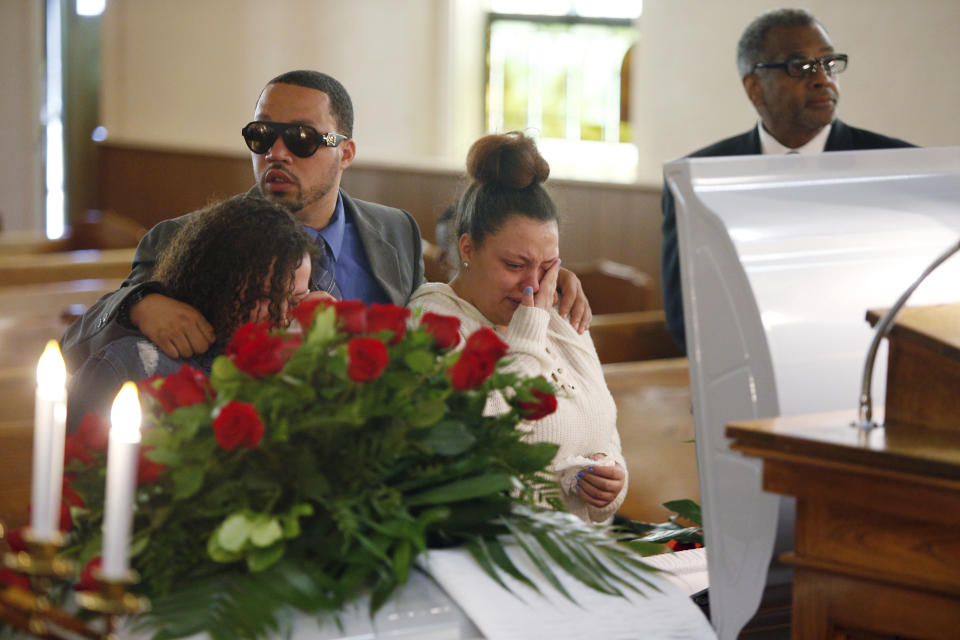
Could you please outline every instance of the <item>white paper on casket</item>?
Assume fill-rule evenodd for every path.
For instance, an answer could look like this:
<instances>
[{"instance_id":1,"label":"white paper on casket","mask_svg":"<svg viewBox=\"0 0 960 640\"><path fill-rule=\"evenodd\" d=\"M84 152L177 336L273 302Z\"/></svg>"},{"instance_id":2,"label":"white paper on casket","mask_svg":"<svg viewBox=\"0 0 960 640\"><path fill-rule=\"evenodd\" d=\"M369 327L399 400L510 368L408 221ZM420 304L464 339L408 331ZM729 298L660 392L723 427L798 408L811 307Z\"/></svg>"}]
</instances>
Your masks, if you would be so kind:
<instances>
[{"instance_id":1,"label":"white paper on casket","mask_svg":"<svg viewBox=\"0 0 960 640\"><path fill-rule=\"evenodd\" d=\"M685 318L701 492L709 558L711 618L721 640L733 639L757 609L773 552L792 548L793 502L761 491L761 462L730 451L723 429L731 421L849 408L855 417L865 356L873 332L865 320L866 309L889 307L926 266L960 235L960 147L792 155L689 159L666 164L664 174L676 201ZM960 258L945 262L912 296L911 305L960 301ZM882 404L886 369L885 346L874 370L873 397ZM789 580L789 572L769 576L771 582Z\"/></svg>"},{"instance_id":2,"label":"white paper on casket","mask_svg":"<svg viewBox=\"0 0 960 640\"><path fill-rule=\"evenodd\" d=\"M580 640L586 637L598 637L607 640L637 640L644 638L687 640L715 640L716 636L703 614L690 598L664 574L651 574L642 595L630 592L627 598L604 595L580 583L546 560L577 604L566 599L542 578L526 555L512 544L504 547L517 567L539 587L540 595L507 575L502 577L514 593L509 592L487 575L464 548L433 550L418 560L419 569L411 572L409 581L396 591L372 619L369 614L369 597L362 597L341 611L341 629L328 618L322 625L309 615L297 614L292 621L290 640ZM668 558L650 563L659 567L697 573L702 564L702 555L695 553L671 563ZM120 636L126 640L145 640L150 636L121 629ZM195 636L192 640L203 640L206 636Z\"/></svg>"},{"instance_id":3,"label":"white paper on casket","mask_svg":"<svg viewBox=\"0 0 960 640\"><path fill-rule=\"evenodd\" d=\"M540 594L509 576L501 576L513 593L507 591L481 570L469 553L461 549L431 551L424 562L432 576L476 625L487 640L580 640L584 638L601 638L605 640L638 640L648 638L662 640L715 640L716 636L704 615L687 594L664 576L656 573L647 574L651 586L639 585L641 594L624 589L626 597L605 595L594 590L554 567L557 577L576 602L572 603L557 591L538 573L529 558L514 544L504 548L516 566L537 585Z\"/></svg>"}]
</instances>

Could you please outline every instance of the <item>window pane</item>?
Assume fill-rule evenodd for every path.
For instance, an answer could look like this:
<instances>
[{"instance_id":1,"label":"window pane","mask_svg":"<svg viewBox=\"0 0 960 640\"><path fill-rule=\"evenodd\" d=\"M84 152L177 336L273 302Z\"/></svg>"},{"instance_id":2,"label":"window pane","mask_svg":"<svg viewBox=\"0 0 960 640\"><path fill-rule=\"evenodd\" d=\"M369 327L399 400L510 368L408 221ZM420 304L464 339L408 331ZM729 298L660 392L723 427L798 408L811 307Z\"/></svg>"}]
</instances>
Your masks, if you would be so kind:
<instances>
[{"instance_id":1,"label":"window pane","mask_svg":"<svg viewBox=\"0 0 960 640\"><path fill-rule=\"evenodd\" d=\"M621 90L625 56L635 39L635 29L618 25L501 19L491 20L490 38L487 128L491 131L535 128L546 138L612 142L629 141L629 133L621 107Z\"/></svg>"}]
</instances>

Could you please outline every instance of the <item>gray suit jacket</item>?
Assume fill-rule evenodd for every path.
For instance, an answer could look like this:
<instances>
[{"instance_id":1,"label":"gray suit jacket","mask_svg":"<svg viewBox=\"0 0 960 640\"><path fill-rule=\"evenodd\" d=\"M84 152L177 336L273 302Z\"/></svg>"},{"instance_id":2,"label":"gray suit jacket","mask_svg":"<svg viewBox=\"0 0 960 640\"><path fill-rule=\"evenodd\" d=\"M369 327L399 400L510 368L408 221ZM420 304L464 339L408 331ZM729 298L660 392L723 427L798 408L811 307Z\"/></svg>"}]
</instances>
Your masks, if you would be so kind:
<instances>
[{"instance_id":1,"label":"gray suit jacket","mask_svg":"<svg viewBox=\"0 0 960 640\"><path fill-rule=\"evenodd\" d=\"M403 210L354 199L341 190L345 213L355 223L374 278L394 304L402 306L424 280L424 271L421 238L417 223L410 214ZM158 255L193 212L182 216L160 222L143 237L135 254L131 271L118 290L102 297L68 328L61 340L61 347L68 369L75 372L88 357L99 352L113 341L126 335L140 335L116 322L117 311L125 299L148 281ZM259 193L255 186L251 193Z\"/></svg>"}]
</instances>

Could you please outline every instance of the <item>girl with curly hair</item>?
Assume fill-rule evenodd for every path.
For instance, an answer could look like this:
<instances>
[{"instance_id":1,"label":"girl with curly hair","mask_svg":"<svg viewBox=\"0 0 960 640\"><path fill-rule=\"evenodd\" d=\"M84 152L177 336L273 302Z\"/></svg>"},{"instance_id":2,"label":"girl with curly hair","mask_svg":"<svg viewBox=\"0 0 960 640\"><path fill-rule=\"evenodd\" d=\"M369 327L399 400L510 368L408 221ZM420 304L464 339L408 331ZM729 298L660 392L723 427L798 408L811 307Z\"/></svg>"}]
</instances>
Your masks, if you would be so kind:
<instances>
[{"instance_id":1,"label":"girl with curly hair","mask_svg":"<svg viewBox=\"0 0 960 640\"><path fill-rule=\"evenodd\" d=\"M156 264L148 290L161 293L190 305L202 313L221 340L204 353L187 359L169 359L158 346L136 331L113 342L83 363L71 381L68 406L68 424L72 429L89 410L107 416L113 398L124 381L175 373L184 363L208 373L215 357L222 353L229 339L237 328L249 321L285 326L290 322L288 311L309 294L310 273L317 247L290 213L278 205L258 196L243 194L215 204L180 219L182 225Z\"/></svg>"}]
</instances>

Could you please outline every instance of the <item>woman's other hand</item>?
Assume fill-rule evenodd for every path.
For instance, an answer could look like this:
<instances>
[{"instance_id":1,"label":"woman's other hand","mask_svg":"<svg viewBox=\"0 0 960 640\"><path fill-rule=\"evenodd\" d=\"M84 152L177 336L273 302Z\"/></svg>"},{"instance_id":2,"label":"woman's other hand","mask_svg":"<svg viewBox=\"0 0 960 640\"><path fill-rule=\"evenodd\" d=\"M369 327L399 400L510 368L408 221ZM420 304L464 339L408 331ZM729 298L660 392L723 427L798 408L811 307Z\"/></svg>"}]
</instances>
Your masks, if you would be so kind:
<instances>
[{"instance_id":1,"label":"woman's other hand","mask_svg":"<svg viewBox=\"0 0 960 640\"><path fill-rule=\"evenodd\" d=\"M580 496L583 501L595 507L602 508L608 505L618 496L624 485L626 475L624 470L618 462L612 466L596 466L583 469L578 475L578 482L574 489L575 494Z\"/></svg>"},{"instance_id":2,"label":"woman's other hand","mask_svg":"<svg viewBox=\"0 0 960 640\"><path fill-rule=\"evenodd\" d=\"M522 298L522 304L526 306L535 306L548 311L556 304L557 292L557 281L560 265L560 261L558 258L546 271L540 281L539 288L535 294L532 287L527 287L524 292Z\"/></svg>"}]
</instances>

